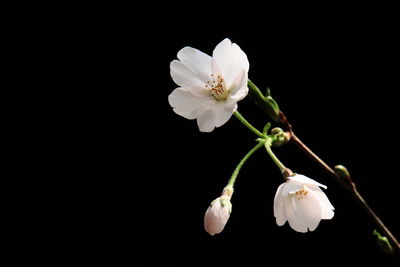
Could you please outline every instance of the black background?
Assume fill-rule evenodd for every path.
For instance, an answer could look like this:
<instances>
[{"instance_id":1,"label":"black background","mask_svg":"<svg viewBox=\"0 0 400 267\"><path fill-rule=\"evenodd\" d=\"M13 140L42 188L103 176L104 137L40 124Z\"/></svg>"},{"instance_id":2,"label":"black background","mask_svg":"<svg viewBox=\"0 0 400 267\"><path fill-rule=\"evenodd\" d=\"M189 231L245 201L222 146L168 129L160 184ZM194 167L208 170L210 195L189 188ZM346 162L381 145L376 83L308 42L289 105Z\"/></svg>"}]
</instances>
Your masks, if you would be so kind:
<instances>
[{"instance_id":1,"label":"black background","mask_svg":"<svg viewBox=\"0 0 400 267\"><path fill-rule=\"evenodd\" d=\"M176 87L169 75L169 65L181 48L188 45L211 54L216 44L228 37L245 51L250 61L249 77L261 88L270 87L273 95L293 125L297 135L330 165L343 164L348 167L363 196L396 236L400 237L398 206L398 119L399 61L398 16L395 8L382 2L311 4L256 5L247 1L241 4L191 3L146 3L135 6L119 3L60 2L9 4L1 8L2 28L0 111L1 127L1 231L1 262L12 265L41 263L56 266L63 264L71 266L107 264L113 266L228 266L311 265L379 262L391 266L397 263L378 249L372 234L375 226L353 199L325 173L292 145L274 149L281 160L294 171L311 177L328 186L327 194L336 209L335 216L331 221L322 221L316 231L305 234L295 232L287 225L278 228L272 213L273 196L282 179L264 151L258 151L244 167L238 179L233 200L233 213L223 233L212 238L203 230L203 215L210 202L219 195L239 160L254 144L255 136L234 119L211 133L200 133L195 122L175 115L166 98ZM238 102L241 113L260 129L269 119L249 99Z\"/></svg>"}]
</instances>

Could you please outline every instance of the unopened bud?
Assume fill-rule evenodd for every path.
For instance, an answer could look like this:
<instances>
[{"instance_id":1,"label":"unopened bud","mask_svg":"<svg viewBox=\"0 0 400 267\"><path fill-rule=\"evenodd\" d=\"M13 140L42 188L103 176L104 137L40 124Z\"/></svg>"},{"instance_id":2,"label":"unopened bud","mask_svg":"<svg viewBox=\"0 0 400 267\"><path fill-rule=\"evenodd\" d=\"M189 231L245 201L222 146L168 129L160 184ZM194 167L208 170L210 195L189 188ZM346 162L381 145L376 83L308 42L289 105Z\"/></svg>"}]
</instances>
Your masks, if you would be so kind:
<instances>
[{"instance_id":1,"label":"unopened bud","mask_svg":"<svg viewBox=\"0 0 400 267\"><path fill-rule=\"evenodd\" d=\"M274 138L273 142L272 143L273 146L280 146L284 144L285 144L290 141L290 135L289 133L282 130L282 129L278 127L271 129L271 134Z\"/></svg>"},{"instance_id":2,"label":"unopened bud","mask_svg":"<svg viewBox=\"0 0 400 267\"><path fill-rule=\"evenodd\" d=\"M269 109L269 111L268 113L272 120L273 119L275 121L279 121L279 117L280 109L276 101L269 95L265 97L264 98L265 102L267 105ZM268 89L268 93L270 93L269 91Z\"/></svg>"},{"instance_id":3,"label":"unopened bud","mask_svg":"<svg viewBox=\"0 0 400 267\"><path fill-rule=\"evenodd\" d=\"M341 165L336 165L334 168L335 172L337 175L350 181L351 181L351 177L349 172L345 166Z\"/></svg>"},{"instance_id":4,"label":"unopened bud","mask_svg":"<svg viewBox=\"0 0 400 267\"><path fill-rule=\"evenodd\" d=\"M221 196L214 200L210 205L205 214L204 219L204 226L206 231L211 235L218 234L222 232L230 216L232 209L232 205L230 199L233 193L233 187L227 185L224 190Z\"/></svg>"}]
</instances>

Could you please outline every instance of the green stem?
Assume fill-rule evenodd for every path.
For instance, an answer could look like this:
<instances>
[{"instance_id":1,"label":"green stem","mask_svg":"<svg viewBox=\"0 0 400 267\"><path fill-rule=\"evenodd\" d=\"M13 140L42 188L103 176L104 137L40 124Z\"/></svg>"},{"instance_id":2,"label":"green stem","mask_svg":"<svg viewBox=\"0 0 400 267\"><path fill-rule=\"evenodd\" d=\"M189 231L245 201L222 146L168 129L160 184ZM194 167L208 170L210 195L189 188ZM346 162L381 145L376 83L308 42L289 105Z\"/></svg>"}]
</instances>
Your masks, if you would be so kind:
<instances>
[{"instance_id":1,"label":"green stem","mask_svg":"<svg viewBox=\"0 0 400 267\"><path fill-rule=\"evenodd\" d=\"M269 90L265 96L258 87L250 80L248 80L248 88L251 90L251 94L248 95L253 98L256 104L266 111L270 118L276 122L280 121L279 111L279 107L275 100L269 95Z\"/></svg>"},{"instance_id":2,"label":"green stem","mask_svg":"<svg viewBox=\"0 0 400 267\"><path fill-rule=\"evenodd\" d=\"M287 169L283 164L276 156L273 152L271 148L271 146L270 142L264 142L264 145L269 155L274 162L281 171L283 173L284 173L288 170Z\"/></svg>"},{"instance_id":3,"label":"green stem","mask_svg":"<svg viewBox=\"0 0 400 267\"><path fill-rule=\"evenodd\" d=\"M261 147L263 146L263 143L259 143L247 153L239 163L235 169L229 181L228 182L227 186L233 186L239 173L239 172L244 164L252 154L256 151Z\"/></svg>"},{"instance_id":4,"label":"green stem","mask_svg":"<svg viewBox=\"0 0 400 267\"><path fill-rule=\"evenodd\" d=\"M249 89L251 89L262 102L265 102L265 98L263 97L265 97L262 93L260 89L250 80L248 78L248 85Z\"/></svg>"},{"instance_id":5,"label":"green stem","mask_svg":"<svg viewBox=\"0 0 400 267\"><path fill-rule=\"evenodd\" d=\"M239 121L254 133L260 137L264 137L264 135L248 122L238 111L235 111L234 114L239 120Z\"/></svg>"}]
</instances>

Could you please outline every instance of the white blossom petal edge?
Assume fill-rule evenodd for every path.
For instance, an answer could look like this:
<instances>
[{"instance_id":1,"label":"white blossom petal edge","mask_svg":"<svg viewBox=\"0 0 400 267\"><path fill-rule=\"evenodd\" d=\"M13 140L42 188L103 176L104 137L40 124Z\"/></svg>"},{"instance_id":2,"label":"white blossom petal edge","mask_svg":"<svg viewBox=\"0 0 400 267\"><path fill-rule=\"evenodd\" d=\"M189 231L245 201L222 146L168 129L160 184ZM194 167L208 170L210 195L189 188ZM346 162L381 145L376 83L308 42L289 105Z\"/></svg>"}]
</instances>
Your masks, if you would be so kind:
<instances>
[{"instance_id":1,"label":"white blossom petal edge","mask_svg":"<svg viewBox=\"0 0 400 267\"><path fill-rule=\"evenodd\" d=\"M334 208L323 191L319 187L327 188L327 187L303 175L297 174L287 179L287 181L278 187L274 200L274 215L278 226L283 226L287 220L291 228L298 232L314 231L322 219L332 219L334 215Z\"/></svg>"},{"instance_id":2,"label":"white blossom petal edge","mask_svg":"<svg viewBox=\"0 0 400 267\"><path fill-rule=\"evenodd\" d=\"M192 47L185 47L180 50L177 55L179 60L173 60L170 65L170 73L173 80L179 87L174 90L168 97L169 104L173 107L174 112L188 119L197 119L197 123L201 132L210 132L226 123L232 115L237 109L237 102L244 98L248 93L248 89L247 85L248 79L249 63L246 55L237 44L232 43L227 37L215 47L212 57Z\"/></svg>"}]
</instances>

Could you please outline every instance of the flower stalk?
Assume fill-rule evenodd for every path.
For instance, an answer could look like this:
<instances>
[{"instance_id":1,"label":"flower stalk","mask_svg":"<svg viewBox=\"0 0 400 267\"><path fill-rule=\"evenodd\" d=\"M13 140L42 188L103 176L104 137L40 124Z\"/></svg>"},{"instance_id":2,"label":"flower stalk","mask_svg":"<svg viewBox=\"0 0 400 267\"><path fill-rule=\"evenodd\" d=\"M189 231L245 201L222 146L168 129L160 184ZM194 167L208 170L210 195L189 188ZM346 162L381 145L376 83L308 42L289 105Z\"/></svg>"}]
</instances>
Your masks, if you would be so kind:
<instances>
[{"instance_id":1,"label":"flower stalk","mask_svg":"<svg viewBox=\"0 0 400 267\"><path fill-rule=\"evenodd\" d=\"M253 153L263 146L263 144L261 143L259 143L249 151L242 159L237 166L232 174L230 179L228 182L227 186L229 186L233 187L237 177L240 171L244 164L249 158Z\"/></svg>"},{"instance_id":2,"label":"flower stalk","mask_svg":"<svg viewBox=\"0 0 400 267\"><path fill-rule=\"evenodd\" d=\"M222 232L229 218L232 211L232 205L230 201L234 191L234 184L237 178L240 171L244 164L250 157L253 153L263 146L263 143L259 143L254 147L244 156L235 169L230 178L220 197L219 197L213 201L207 210L204 219L204 225L206 232L212 235L218 234Z\"/></svg>"},{"instance_id":3,"label":"flower stalk","mask_svg":"<svg viewBox=\"0 0 400 267\"><path fill-rule=\"evenodd\" d=\"M284 176L286 178L288 170L284 165L277 157L274 153L271 148L271 140L270 142L269 140L264 142L264 147L265 147L268 154L273 161L280 170Z\"/></svg>"},{"instance_id":4,"label":"flower stalk","mask_svg":"<svg viewBox=\"0 0 400 267\"><path fill-rule=\"evenodd\" d=\"M264 137L264 135L248 122L238 111L235 111L234 114L236 117L240 122L254 133L260 137Z\"/></svg>"},{"instance_id":5,"label":"flower stalk","mask_svg":"<svg viewBox=\"0 0 400 267\"><path fill-rule=\"evenodd\" d=\"M256 140L260 143L254 147L242 160L237 167L234 172L229 183L228 184L232 183L232 186L240 169L244 163L248 158L252 154L263 145L265 147L268 154L273 161L280 170L285 178L289 176L293 175L290 169L286 168L283 163L279 160L270 147L275 143L279 143L283 140L280 140L282 137L279 131L274 131L278 134L271 132L271 136L267 133L270 128L271 124L270 123L266 124L262 133L253 126L237 111L233 114L238 118L241 123L254 133L260 137Z\"/></svg>"}]
</instances>

